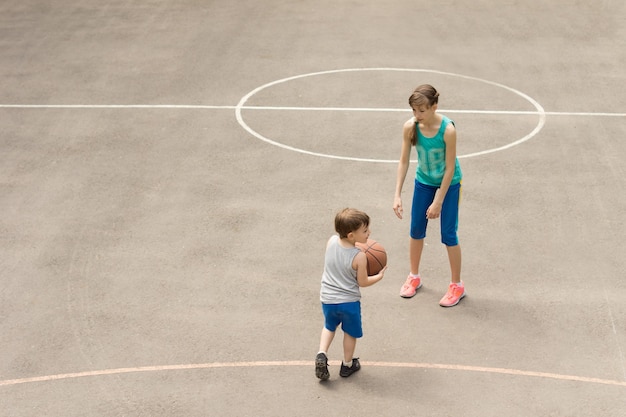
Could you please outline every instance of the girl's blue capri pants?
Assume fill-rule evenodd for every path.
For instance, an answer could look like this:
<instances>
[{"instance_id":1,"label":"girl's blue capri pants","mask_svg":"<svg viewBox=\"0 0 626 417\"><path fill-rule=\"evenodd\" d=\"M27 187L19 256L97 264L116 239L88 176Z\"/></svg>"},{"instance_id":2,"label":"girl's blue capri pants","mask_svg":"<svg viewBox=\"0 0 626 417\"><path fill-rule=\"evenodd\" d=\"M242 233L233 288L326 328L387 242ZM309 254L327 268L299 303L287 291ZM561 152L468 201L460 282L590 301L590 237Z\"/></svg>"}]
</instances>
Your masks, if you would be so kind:
<instances>
[{"instance_id":1,"label":"girl's blue capri pants","mask_svg":"<svg viewBox=\"0 0 626 417\"><path fill-rule=\"evenodd\" d=\"M458 227L458 218L461 189L461 183L450 185L443 202L440 218L441 228L441 242L447 246L455 246L459 244L457 233ZM428 222L426 215L427 210L434 200L435 194L439 187L431 186L415 181L415 186L412 206L410 236L414 239L424 239L426 236L426 230Z\"/></svg>"}]
</instances>

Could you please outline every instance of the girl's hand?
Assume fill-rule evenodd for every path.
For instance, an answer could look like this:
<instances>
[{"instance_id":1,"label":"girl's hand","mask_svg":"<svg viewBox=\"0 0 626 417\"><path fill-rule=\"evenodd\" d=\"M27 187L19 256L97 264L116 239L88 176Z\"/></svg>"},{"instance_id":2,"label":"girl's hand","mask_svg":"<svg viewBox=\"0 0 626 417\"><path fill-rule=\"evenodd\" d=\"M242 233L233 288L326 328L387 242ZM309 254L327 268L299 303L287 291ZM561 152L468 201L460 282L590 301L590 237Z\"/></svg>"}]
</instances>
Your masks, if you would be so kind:
<instances>
[{"instance_id":1,"label":"girl's hand","mask_svg":"<svg viewBox=\"0 0 626 417\"><path fill-rule=\"evenodd\" d=\"M429 207L426 212L426 218L429 219L435 219L439 217L441 213L442 205L435 202L433 202Z\"/></svg>"},{"instance_id":2,"label":"girl's hand","mask_svg":"<svg viewBox=\"0 0 626 417\"><path fill-rule=\"evenodd\" d=\"M395 197L394 200L393 209L396 215L399 219L402 219L403 212L402 201L401 197Z\"/></svg>"}]
</instances>

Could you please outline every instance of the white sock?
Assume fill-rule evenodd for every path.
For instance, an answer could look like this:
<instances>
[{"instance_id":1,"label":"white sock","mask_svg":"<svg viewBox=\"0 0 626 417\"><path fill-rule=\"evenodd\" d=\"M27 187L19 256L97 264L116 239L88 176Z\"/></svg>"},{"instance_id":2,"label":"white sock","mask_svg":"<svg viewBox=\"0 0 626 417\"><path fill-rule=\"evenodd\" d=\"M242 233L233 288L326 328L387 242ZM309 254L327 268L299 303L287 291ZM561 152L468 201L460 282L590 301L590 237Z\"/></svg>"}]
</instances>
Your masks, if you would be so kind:
<instances>
[{"instance_id":1,"label":"white sock","mask_svg":"<svg viewBox=\"0 0 626 417\"><path fill-rule=\"evenodd\" d=\"M419 272L418 274L415 274L411 273L408 275L412 278L419 278L420 276Z\"/></svg>"},{"instance_id":2,"label":"white sock","mask_svg":"<svg viewBox=\"0 0 626 417\"><path fill-rule=\"evenodd\" d=\"M460 283L453 283L460 287L464 287L464 285L462 281L458 282Z\"/></svg>"},{"instance_id":3,"label":"white sock","mask_svg":"<svg viewBox=\"0 0 626 417\"><path fill-rule=\"evenodd\" d=\"M351 361L348 363L344 361L343 360L343 365L347 367L351 368L353 364L353 360L349 360Z\"/></svg>"}]
</instances>

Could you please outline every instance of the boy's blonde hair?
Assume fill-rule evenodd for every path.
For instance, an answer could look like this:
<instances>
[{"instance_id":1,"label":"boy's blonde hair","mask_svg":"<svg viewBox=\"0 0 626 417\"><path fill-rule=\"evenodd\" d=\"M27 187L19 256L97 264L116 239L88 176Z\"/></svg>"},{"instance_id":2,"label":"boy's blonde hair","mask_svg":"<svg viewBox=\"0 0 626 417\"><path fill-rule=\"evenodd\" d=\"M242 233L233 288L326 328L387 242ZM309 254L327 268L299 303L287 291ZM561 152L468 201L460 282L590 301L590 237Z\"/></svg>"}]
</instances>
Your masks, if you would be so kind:
<instances>
[{"instance_id":1,"label":"boy's blonde hair","mask_svg":"<svg viewBox=\"0 0 626 417\"><path fill-rule=\"evenodd\" d=\"M351 208L346 208L338 212L335 218L335 229L340 238L346 238L348 234L357 230L363 226L369 226L370 220L369 216L365 213L359 210Z\"/></svg>"}]
</instances>

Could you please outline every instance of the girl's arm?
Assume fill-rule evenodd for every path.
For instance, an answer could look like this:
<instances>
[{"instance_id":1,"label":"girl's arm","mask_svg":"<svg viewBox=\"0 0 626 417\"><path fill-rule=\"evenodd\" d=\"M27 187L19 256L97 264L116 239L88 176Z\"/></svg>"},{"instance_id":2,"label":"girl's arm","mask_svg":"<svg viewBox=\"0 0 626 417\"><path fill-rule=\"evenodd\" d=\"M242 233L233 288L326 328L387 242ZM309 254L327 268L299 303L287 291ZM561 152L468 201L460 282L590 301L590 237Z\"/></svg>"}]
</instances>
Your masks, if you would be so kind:
<instances>
[{"instance_id":1,"label":"girl's arm","mask_svg":"<svg viewBox=\"0 0 626 417\"><path fill-rule=\"evenodd\" d=\"M413 136L415 133L415 122L414 118L410 118L403 126L403 139L400 159L398 164L393 209L396 215L400 219L402 219L403 211L401 194L403 186L409 166L410 162L411 143Z\"/></svg>"},{"instance_id":2,"label":"girl's arm","mask_svg":"<svg viewBox=\"0 0 626 417\"><path fill-rule=\"evenodd\" d=\"M433 202L427 211L427 218L431 219L439 217L444 199L448 190L455 172L456 154L456 143L457 139L455 126L451 123L446 128L444 135L444 141L446 145L445 162L446 166L440 187L437 191Z\"/></svg>"}]
</instances>

